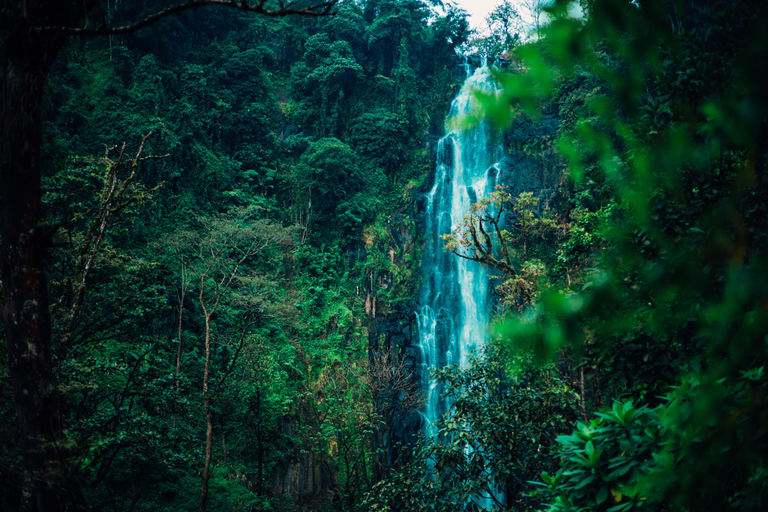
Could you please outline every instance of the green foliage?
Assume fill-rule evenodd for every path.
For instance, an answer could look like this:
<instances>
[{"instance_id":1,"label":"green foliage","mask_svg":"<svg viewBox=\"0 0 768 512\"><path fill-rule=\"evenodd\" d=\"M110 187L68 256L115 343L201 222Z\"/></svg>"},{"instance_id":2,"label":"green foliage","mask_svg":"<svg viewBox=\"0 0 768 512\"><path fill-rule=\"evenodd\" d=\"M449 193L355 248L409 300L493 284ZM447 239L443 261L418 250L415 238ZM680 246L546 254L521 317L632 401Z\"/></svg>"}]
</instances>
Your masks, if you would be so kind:
<instances>
[{"instance_id":1,"label":"green foliage","mask_svg":"<svg viewBox=\"0 0 768 512\"><path fill-rule=\"evenodd\" d=\"M320 233L325 234L329 232L354 239L359 237L365 224L369 223L375 218L376 208L379 203L377 193L385 185L384 177L379 169L363 166L357 154L346 144L336 139L322 139L311 144L300 160L295 169L294 182L300 193L298 203L306 203L310 215L316 211L314 220L321 228Z\"/></svg>"},{"instance_id":2,"label":"green foliage","mask_svg":"<svg viewBox=\"0 0 768 512\"><path fill-rule=\"evenodd\" d=\"M617 511L641 509L647 497L641 490L640 480L646 477L654 465L667 463L669 455L664 453L657 412L643 407L637 408L630 402L623 403L617 402L612 409L596 414L600 416L587 424L581 422L571 435L558 437L557 441L561 444L561 467L556 474L542 473L542 480L556 497L549 510L605 510Z\"/></svg>"},{"instance_id":3,"label":"green foliage","mask_svg":"<svg viewBox=\"0 0 768 512\"><path fill-rule=\"evenodd\" d=\"M45 179L43 200L46 218L61 225L49 262L49 290L57 299L51 308L56 338L54 346L57 368L58 392L68 406L65 410L75 467L86 492L95 500L106 500L110 491L126 480L142 474L150 466L160 475L196 460L189 430L176 428L167 418L187 414L189 385L184 376L176 376L170 363L175 346L157 332L169 311L168 292L158 265L136 257L125 247L124 226L136 223L151 197L143 187L125 178L125 169L106 156L100 160L77 158L59 172ZM81 311L77 297L81 290L84 294ZM115 194L108 193L110 187L119 189ZM112 216L104 216L108 208Z\"/></svg>"},{"instance_id":4,"label":"green foliage","mask_svg":"<svg viewBox=\"0 0 768 512\"><path fill-rule=\"evenodd\" d=\"M379 74L387 76L396 65L398 47L403 45L419 53L427 34L426 23L429 14L426 4L417 0L378 0L366 3L366 12L371 13L376 13L376 17L367 28L366 37L369 47L375 49L378 65L377 70Z\"/></svg>"},{"instance_id":5,"label":"green foliage","mask_svg":"<svg viewBox=\"0 0 768 512\"><path fill-rule=\"evenodd\" d=\"M353 393L321 404L324 426L312 432L308 410L337 359L364 367L368 343L364 297L376 299L380 315L414 295L417 255L410 218L388 215L411 201L406 183L424 178L430 166L422 141L439 128L455 85L456 47L467 37L466 15L453 8L445 18L431 15L426 1L384 1L340 4L339 15L322 19L264 19L217 8L170 18L128 37L75 40L52 70L47 110L44 195L47 220L61 225L47 262L55 332L63 341L83 251L103 186L103 168L96 159L82 158L127 141L126 158L134 156L136 135L156 130L143 155L169 154L167 158L144 160L129 191L141 197L123 209L108 226L91 271L82 310L67 339L56 346L56 369L78 466L89 501L106 510L180 510L196 506L204 424L197 409L205 363L204 322L199 303L200 279L189 272L200 253L189 248L224 225L227 211L249 211L248 222L276 233L299 221L301 245L268 249L247 262L212 318L211 371L215 381L231 370L212 404L214 439L210 506L224 510L290 510L312 503L331 509L334 500L310 494L285 498L287 474L307 470L309 452L332 468L313 492L337 495L335 506L349 507L382 475L374 472L386 434L372 406L371 389L356 369L347 375ZM104 13L113 23L136 19L157 9L157 1L112 4ZM3 477L19 474L14 427L3 430ZM324 449L352 431L356 469L347 469L340 453ZM258 323L250 327L234 365L235 339L247 309L258 312ZM208 250L227 261L247 243L240 237L237 244L213 243ZM208 292L220 282L221 273L202 279ZM2 418L12 418L13 411L5 407ZM149 189L165 182L150 198ZM365 426L354 422L366 413Z\"/></svg>"},{"instance_id":6,"label":"green foliage","mask_svg":"<svg viewBox=\"0 0 768 512\"><path fill-rule=\"evenodd\" d=\"M528 363L521 363L521 372L516 378L508 380L504 376L504 364L494 358L492 351L481 358L472 357L465 371L450 366L435 371L437 379L446 386L446 396L452 404L449 414L438 421L438 437L446 439L445 443L434 443L429 453L438 474L444 485L464 489L465 498L492 500L499 490L505 492L506 508L511 509L521 506L529 488L528 480L543 469L552 466L554 438L573 418L576 396L551 368L538 368Z\"/></svg>"},{"instance_id":7,"label":"green foliage","mask_svg":"<svg viewBox=\"0 0 768 512\"><path fill-rule=\"evenodd\" d=\"M764 371L762 367L744 372L733 381L721 381L716 388L706 389L698 380L686 380L663 397L663 403L654 409L645 406L637 407L631 402L615 402L612 408L599 412L590 423L580 423L571 435L557 438L561 446L561 468L553 475L543 474L541 479L555 498L548 510L555 511L594 510L624 511L652 508L656 510L677 510L690 508L692 498L705 507L727 496L728 509L745 510L760 510L766 497L765 483L759 477L764 471L763 453L768 435L763 428L753 428L762 421L766 384ZM750 461L750 472L723 472L718 482L710 481L711 487L698 490L696 497L679 493L681 488L701 482L712 470L732 468L731 462L722 458L723 452L736 453ZM698 402L712 400L713 394L728 397L704 415L696 411ZM740 418L723 429L716 423L714 414ZM708 457L710 466L701 466L692 460L691 451ZM740 440L750 439L751 447L745 450ZM683 430L679 426L683 424L691 426Z\"/></svg>"},{"instance_id":8,"label":"green foliage","mask_svg":"<svg viewBox=\"0 0 768 512\"><path fill-rule=\"evenodd\" d=\"M765 463L765 427L760 418L764 395L759 390L752 401L742 401L746 389L761 389L768 327L762 313L766 280L764 216L757 213L766 200L765 100L756 90L767 82L764 72L754 73L751 61L768 48L765 6L745 0L731 7L740 21L721 13L718 1L695 6L682 18L664 2L603 1L588 2L589 18L576 21L565 16L568 1L556 2L542 40L519 51L529 72L503 77L505 90L500 99L484 97L495 119L508 120L510 102L535 111L538 97L572 80L562 104L570 114L557 145L568 164L576 202L584 200L572 236L561 248L562 261L584 269L582 289L553 289L542 294L533 315L507 320L498 331L511 347L529 346L546 358L569 346L608 380L624 377L603 389L613 396L631 397L564 440L563 471L547 483L559 496L552 509L585 510L627 510L638 507L677 510L751 509L765 506L763 485L756 483ZM644 397L649 404L636 409L631 405ZM596 260L588 254L597 248L604 251Z\"/></svg>"},{"instance_id":9,"label":"green foliage","mask_svg":"<svg viewBox=\"0 0 768 512\"><path fill-rule=\"evenodd\" d=\"M583 285L589 277L587 270L595 264L595 255L607 248L606 231L609 227L615 211L615 205L610 204L602 207L597 212L590 212L583 207L572 209L570 216L572 221L568 229L568 236L560 242L557 255L557 261L552 271L565 277L569 286L576 285Z\"/></svg>"},{"instance_id":10,"label":"green foliage","mask_svg":"<svg viewBox=\"0 0 768 512\"><path fill-rule=\"evenodd\" d=\"M349 138L350 143L357 153L373 166L382 170L387 177L394 181L402 175L403 166L407 163L407 150L412 144L411 132L405 119L399 115L384 109L378 109L372 112L363 114L354 120L351 125Z\"/></svg>"},{"instance_id":11,"label":"green foliage","mask_svg":"<svg viewBox=\"0 0 768 512\"><path fill-rule=\"evenodd\" d=\"M301 77L301 71L297 70L293 72L295 86L312 92L315 98L326 100L331 99L343 91L349 93L354 85L354 81L362 77L362 68L355 62L350 45L345 41L331 42L329 34L321 33L309 38L305 44L304 62L308 63L309 67L305 76Z\"/></svg>"},{"instance_id":12,"label":"green foliage","mask_svg":"<svg viewBox=\"0 0 768 512\"><path fill-rule=\"evenodd\" d=\"M538 209L540 199L531 192L523 192L514 198L507 192L505 186L497 185L496 190L472 205L453 233L442 235L446 249L463 258L479 262L501 273L502 282L496 289L504 308L522 308L534 303L544 283L549 268L542 259L548 257L546 240L559 238L568 226L558 226L557 220L547 207Z\"/></svg>"},{"instance_id":13,"label":"green foliage","mask_svg":"<svg viewBox=\"0 0 768 512\"><path fill-rule=\"evenodd\" d=\"M118 346L112 342L91 346L90 356L79 354L77 361L68 361L62 365L60 391L73 403L79 404L70 417L71 433L78 447L76 451L82 475L88 484L99 486L107 475L116 455L122 460L137 458L169 466L192 462L196 458L187 452L193 442L188 433L174 429L163 418L169 414L183 414L190 404L185 396L174 388L176 378L168 361L168 347L157 348L152 344L142 344L134 347ZM187 382L181 389L187 390Z\"/></svg>"},{"instance_id":14,"label":"green foliage","mask_svg":"<svg viewBox=\"0 0 768 512\"><path fill-rule=\"evenodd\" d=\"M356 316L360 314L358 300L352 296L348 287L350 273L345 271L343 261L336 250L324 247L316 248L308 244L297 249L296 258L302 270L296 280L301 294L296 306L300 311L302 345L307 351L308 374L314 379L326 365L337 359L344 359L349 353L359 357L366 349L364 339L357 323Z\"/></svg>"},{"instance_id":15,"label":"green foliage","mask_svg":"<svg viewBox=\"0 0 768 512\"><path fill-rule=\"evenodd\" d=\"M376 425L376 417L370 403L363 399L368 383L363 361L350 358L343 364L337 359L311 384L306 402L310 411L306 425L307 446L322 462L332 491L343 500L341 506L342 510L353 510L361 497L362 486L369 480L368 453L369 437Z\"/></svg>"},{"instance_id":16,"label":"green foliage","mask_svg":"<svg viewBox=\"0 0 768 512\"><path fill-rule=\"evenodd\" d=\"M478 510L478 505L507 510L525 510L527 495L534 489L529 480L543 470L553 468L555 461L553 450L556 436L570 423L575 415L574 405L577 397L552 367L537 367L526 357L517 357L521 370L513 379L507 376L504 363L490 350L481 356L472 356L466 368L446 367L433 371L438 383L444 387L444 395L451 405L449 411L435 425L437 436L427 440L415 462L374 488L366 503L373 510Z\"/></svg>"},{"instance_id":17,"label":"green foliage","mask_svg":"<svg viewBox=\"0 0 768 512\"><path fill-rule=\"evenodd\" d=\"M298 63L292 68L291 77L292 86L296 92L305 96L310 107L310 115L313 119L313 125L318 134L324 136L339 136L345 113L340 102L351 93L356 84L363 76L363 69L356 61L350 45L345 41L331 41L330 36L324 32L308 38L305 45L304 60Z\"/></svg>"}]
</instances>

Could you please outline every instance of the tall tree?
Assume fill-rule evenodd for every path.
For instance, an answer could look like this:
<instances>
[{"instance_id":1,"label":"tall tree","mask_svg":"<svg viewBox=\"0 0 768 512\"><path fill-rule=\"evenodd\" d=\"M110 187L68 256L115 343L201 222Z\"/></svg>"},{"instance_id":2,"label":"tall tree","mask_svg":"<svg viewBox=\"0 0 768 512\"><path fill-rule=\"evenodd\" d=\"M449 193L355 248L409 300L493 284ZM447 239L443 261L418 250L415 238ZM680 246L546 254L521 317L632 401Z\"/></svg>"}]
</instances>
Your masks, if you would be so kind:
<instances>
[{"instance_id":1,"label":"tall tree","mask_svg":"<svg viewBox=\"0 0 768 512\"><path fill-rule=\"evenodd\" d=\"M91 36L132 33L163 18L198 7L218 5L271 16L282 16L293 14L316 16L329 14L337 0L330 0L305 7L295 7L293 2L278 1L276 7L267 6L265 0L254 3L220 0L192 0L169 7L134 23L118 27L110 27L103 15L103 2L99 0L4 0L0 5L0 26L3 56L2 69L2 168L0 172L0 189L2 193L0 272L3 293L2 318L8 345L9 374L13 388L13 397L19 423L25 470L22 510L82 510L88 507L77 485L68 473L68 449L51 362L51 323L43 262L45 250L56 230L56 225L41 225L41 158L43 107L43 95L49 72L57 56L72 35Z\"/></svg>"},{"instance_id":2,"label":"tall tree","mask_svg":"<svg viewBox=\"0 0 768 512\"><path fill-rule=\"evenodd\" d=\"M165 242L182 253L182 262L199 286L198 301L203 314L205 362L203 380L203 402L206 421L206 439L199 508L199 512L205 512L207 506L213 438L212 400L234 368L250 328L257 322L264 308L261 297L254 295L253 290L265 287L259 275L246 268L258 254L276 246L288 247L291 243L292 231L270 222L252 218L254 211L249 209L235 211L217 218L204 218L198 219L202 226L194 231L184 231L177 233ZM212 344L213 318L226 302L240 312L243 319L232 357L215 385L211 385Z\"/></svg>"}]
</instances>

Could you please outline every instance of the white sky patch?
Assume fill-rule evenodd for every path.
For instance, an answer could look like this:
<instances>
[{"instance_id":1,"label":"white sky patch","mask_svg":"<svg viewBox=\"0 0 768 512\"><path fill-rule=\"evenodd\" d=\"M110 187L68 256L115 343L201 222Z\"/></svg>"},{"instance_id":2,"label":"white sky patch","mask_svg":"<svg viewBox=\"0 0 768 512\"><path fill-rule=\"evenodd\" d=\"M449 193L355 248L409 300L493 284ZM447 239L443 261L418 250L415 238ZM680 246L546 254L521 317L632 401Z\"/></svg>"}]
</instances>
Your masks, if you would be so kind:
<instances>
[{"instance_id":1,"label":"white sky patch","mask_svg":"<svg viewBox=\"0 0 768 512\"><path fill-rule=\"evenodd\" d=\"M467 11L470 15L469 20L471 28L478 30L484 29L486 24L485 20L487 16L495 7L501 3L499 0L452 0L457 6Z\"/></svg>"},{"instance_id":2,"label":"white sky patch","mask_svg":"<svg viewBox=\"0 0 768 512\"><path fill-rule=\"evenodd\" d=\"M502 0L446 0L446 3L452 3L463 9L469 13L469 19L470 27L482 33L486 28L486 18L494 8L502 3ZM512 0L512 4L517 8L523 22L528 25L533 25L533 18L524 4L531 4L532 2L528 1ZM577 18L581 17L581 9L575 1L569 10L570 15Z\"/></svg>"},{"instance_id":3,"label":"white sky patch","mask_svg":"<svg viewBox=\"0 0 768 512\"><path fill-rule=\"evenodd\" d=\"M502 0L448 0L447 4L452 2L469 13L469 17L470 27L481 32L485 30L486 26L486 18L494 8L502 3ZM532 22L525 7L521 3L520 1L512 0L512 4L516 7L524 22L528 23Z\"/></svg>"}]
</instances>

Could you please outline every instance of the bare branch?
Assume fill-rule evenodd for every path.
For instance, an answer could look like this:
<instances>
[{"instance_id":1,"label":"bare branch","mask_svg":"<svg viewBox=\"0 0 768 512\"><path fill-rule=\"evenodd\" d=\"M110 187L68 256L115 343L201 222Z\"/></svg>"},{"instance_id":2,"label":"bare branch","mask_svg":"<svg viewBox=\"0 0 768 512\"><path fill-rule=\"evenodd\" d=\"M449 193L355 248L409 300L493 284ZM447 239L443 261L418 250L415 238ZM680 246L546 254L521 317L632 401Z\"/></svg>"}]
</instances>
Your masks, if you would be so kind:
<instances>
[{"instance_id":1,"label":"bare branch","mask_svg":"<svg viewBox=\"0 0 768 512\"><path fill-rule=\"evenodd\" d=\"M243 11L273 17L282 17L290 15L312 16L316 17L336 14L331 11L336 4L338 0L331 0L319 3L303 8L294 8L294 0L287 3L280 1L278 9L270 9L265 7L266 1L262 0L252 5L246 0L190 0L185 3L177 4L151 15L137 22L119 27L113 27L105 26L98 28L47 26L34 28L40 32L53 32L63 35L98 36L105 35L130 34L162 19L195 8L213 5L233 8Z\"/></svg>"},{"instance_id":2,"label":"bare branch","mask_svg":"<svg viewBox=\"0 0 768 512\"><path fill-rule=\"evenodd\" d=\"M243 348L247 333L250 328L257 323L258 318L253 318L257 315L253 311L249 311L245 316L243 325L237 345L236 350L222 376L211 394L211 396L215 395L219 390L228 376L232 373L238 358Z\"/></svg>"},{"instance_id":3,"label":"bare branch","mask_svg":"<svg viewBox=\"0 0 768 512\"><path fill-rule=\"evenodd\" d=\"M92 221L86 234L77 259L76 268L82 269L78 282L75 286L74 297L62 334L62 344L67 345L74 325L79 315L83 302L90 273L92 269L108 227L111 218L127 206L137 200L152 194L161 187L162 183L147 192L141 193L127 193L135 176L146 141L153 135L151 131L143 137L138 152L133 160L123 162L127 143L123 143L116 161L112 161L109 157L110 152L115 150L117 146L107 147L101 162L105 164L106 168L99 209ZM127 164L131 164L131 173L122 183L118 183L118 172Z\"/></svg>"},{"instance_id":4,"label":"bare branch","mask_svg":"<svg viewBox=\"0 0 768 512\"><path fill-rule=\"evenodd\" d=\"M486 244L484 251L488 253L488 254L492 254L493 250L493 242L490 236L486 231L483 225L483 222L487 222L489 218L485 217L487 218L482 218L478 220L477 225L480 232L482 234Z\"/></svg>"}]
</instances>

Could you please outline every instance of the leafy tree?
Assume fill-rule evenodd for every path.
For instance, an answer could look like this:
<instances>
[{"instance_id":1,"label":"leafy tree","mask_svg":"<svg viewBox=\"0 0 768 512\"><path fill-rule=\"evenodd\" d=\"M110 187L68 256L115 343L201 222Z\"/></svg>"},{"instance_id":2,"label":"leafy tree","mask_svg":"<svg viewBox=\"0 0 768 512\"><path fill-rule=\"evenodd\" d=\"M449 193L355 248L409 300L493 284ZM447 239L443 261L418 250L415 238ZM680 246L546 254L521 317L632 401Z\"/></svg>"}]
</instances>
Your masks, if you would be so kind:
<instances>
[{"instance_id":1,"label":"leafy tree","mask_svg":"<svg viewBox=\"0 0 768 512\"><path fill-rule=\"evenodd\" d=\"M212 400L234 368L247 338L249 329L257 322L264 308L263 299L253 291L266 284L255 275L246 274L247 264L272 247L287 246L290 242L290 232L273 223L253 218L254 211L243 210L213 219L198 219L201 225L197 230L178 233L167 242L177 247L187 271L197 282L198 300L204 319L204 370L202 382L202 392L206 421L205 461L203 466L199 511L206 511L212 453L213 433ZM232 357L218 376L216 386L210 386L212 355L212 339L213 319L226 300L230 306L242 312L242 326L234 344Z\"/></svg>"},{"instance_id":2,"label":"leafy tree","mask_svg":"<svg viewBox=\"0 0 768 512\"><path fill-rule=\"evenodd\" d=\"M521 33L523 29L523 23L514 3L509 0L505 0L494 8L486 17L486 33L482 34L475 38L470 40L467 46L475 53L486 59L493 61L498 58L504 58L505 54L522 41Z\"/></svg>"},{"instance_id":3,"label":"leafy tree","mask_svg":"<svg viewBox=\"0 0 768 512\"><path fill-rule=\"evenodd\" d=\"M252 474L256 485L251 489L259 496L269 496L269 484L276 470L290 451L290 436L281 436L280 425L299 393L299 383L289 375L298 365L296 348L282 331L282 324L276 321L281 317L277 311L269 312L253 338L244 346L240 357L241 363L236 377L224 385L221 401L230 401L234 417L224 427L228 439L244 453L238 470L245 474Z\"/></svg>"},{"instance_id":4,"label":"leafy tree","mask_svg":"<svg viewBox=\"0 0 768 512\"><path fill-rule=\"evenodd\" d=\"M159 265L132 256L119 242L120 224L129 224L146 210L148 200L155 191L144 189L137 179L153 157L143 155L146 136L131 159L125 144L120 148L109 148L101 159L76 160L44 180L43 204L46 219L61 225L50 255L46 259L52 303L51 314L55 321L53 352L57 366L58 391L64 404L63 415L68 425L72 464L87 495L97 504L120 503L138 498L146 488L143 484L138 492L123 487L123 483L145 470L145 465L153 465L157 475L166 475L177 465L188 463L191 437L167 421L165 416L182 414L187 410L186 379L176 376L176 387L170 385L169 355L172 348L157 331L167 314L166 288L162 283Z\"/></svg>"},{"instance_id":5,"label":"leafy tree","mask_svg":"<svg viewBox=\"0 0 768 512\"><path fill-rule=\"evenodd\" d=\"M483 501L511 509L523 504L530 488L529 479L554 463L553 451L555 437L574 416L575 395L551 368L539 369L529 364L522 363L519 377L510 381L504 378L504 365L487 353L483 358L475 357L464 371L449 367L436 370L437 379L447 384L447 397L452 403L449 414L438 422L438 434L448 442L435 442L430 449L430 458L444 485L464 489L467 498L474 501ZM505 503L500 502L498 493L503 490Z\"/></svg>"},{"instance_id":6,"label":"leafy tree","mask_svg":"<svg viewBox=\"0 0 768 512\"><path fill-rule=\"evenodd\" d=\"M366 385L364 368L356 361L352 360L342 364L340 360L334 360L312 384L309 391L313 394L307 403L311 410L313 421L309 423L309 442L313 449L321 458L326 478L330 479L330 489L336 495L335 500L341 501L340 508L351 511L368 485L369 471L369 458L367 453L369 434L374 427L375 417L370 403L359 398L364 394Z\"/></svg>"},{"instance_id":7,"label":"leafy tree","mask_svg":"<svg viewBox=\"0 0 768 512\"><path fill-rule=\"evenodd\" d=\"M559 78L588 70L603 84L587 102L590 116L576 121L572 135L558 141L559 151L568 159L570 176L579 187L600 191L612 213L605 218L605 252L581 289L543 292L533 316L509 320L503 331L511 347L532 346L543 357L569 345L615 376L621 367L627 379L610 393L627 398L564 440L563 472L547 483L558 496L552 510L629 510L637 507L676 510L756 509L764 506L765 427L761 422L766 354L764 340L768 328L761 313L766 279L764 217L757 213L765 199L766 154L765 99L758 91L767 83L765 73L755 73L750 63L767 49L765 5L747 1L732 6L735 18L720 15L723 4L709 1L689 8L686 18L666 2L588 1L588 17L584 22L567 18L568 1L556 2L541 42L520 50L530 68L530 73L503 77L505 91L495 115L508 116L510 102L532 106L540 93L552 91ZM714 62L728 72L707 71ZM749 404L743 397L756 392Z\"/></svg>"},{"instance_id":8,"label":"leafy tree","mask_svg":"<svg viewBox=\"0 0 768 512\"><path fill-rule=\"evenodd\" d=\"M427 440L415 462L375 487L366 500L372 510L476 510L487 507L506 510L525 510L527 497L533 488L529 480L542 471L555 465L555 438L575 417L575 395L552 367L537 367L528 356L518 357L519 373L516 378L508 378L504 364L489 350L484 355L471 357L466 368L448 367L435 370L436 379L445 385L445 394L451 405L448 413L437 421L437 437Z\"/></svg>"},{"instance_id":9,"label":"leafy tree","mask_svg":"<svg viewBox=\"0 0 768 512\"><path fill-rule=\"evenodd\" d=\"M305 203L310 214L315 211L318 216L316 222L324 227L322 232L338 232L349 238L357 238L364 224L373 220L379 200L376 193L383 187L384 179L380 169L363 167L357 154L346 144L336 139L328 138L312 143L303 155L295 169L295 182L300 193L297 203Z\"/></svg>"},{"instance_id":10,"label":"leafy tree","mask_svg":"<svg viewBox=\"0 0 768 512\"><path fill-rule=\"evenodd\" d=\"M376 60L378 61L377 73L388 77L396 64L399 48L404 44L415 54L420 53L426 37L425 22L429 14L426 4L419 0L375 0L366 3L366 12L369 16L375 12L375 17L367 28L366 37L369 47L375 49Z\"/></svg>"},{"instance_id":11,"label":"leafy tree","mask_svg":"<svg viewBox=\"0 0 768 512\"><path fill-rule=\"evenodd\" d=\"M102 35L131 33L162 18L191 9L215 3L247 11L276 16L291 14L321 15L330 12L335 0L302 9L280 6L273 10L266 8L263 2L255 4L206 0L175 5L132 24L111 28L102 15L102 3L97 0L83 2L4 2L2 6L3 93L2 138L3 169L2 174L2 245L0 267L4 297L3 322L9 349L9 370L20 427L25 470L24 508L41 510L82 509L86 506L76 483L68 474L66 430L62 422L59 399L56 393L50 354L51 326L42 256L56 230L53 226L41 225L41 155L44 90L49 72L57 56L72 35ZM99 21L98 26L88 25L91 19Z\"/></svg>"},{"instance_id":12,"label":"leafy tree","mask_svg":"<svg viewBox=\"0 0 768 512\"><path fill-rule=\"evenodd\" d=\"M406 163L407 155L412 141L411 132L406 121L402 116L384 109L378 109L372 112L363 114L353 121L350 129L349 140L356 153L375 166L373 173L380 169L389 178L393 181L399 176Z\"/></svg>"},{"instance_id":13,"label":"leafy tree","mask_svg":"<svg viewBox=\"0 0 768 512\"><path fill-rule=\"evenodd\" d=\"M346 41L355 55L355 61L364 66L367 60L367 44L365 38L365 28L366 24L362 16L362 10L361 6L354 2L344 2L339 5L335 16L326 18L320 21L321 31L329 36L332 41Z\"/></svg>"},{"instance_id":14,"label":"leafy tree","mask_svg":"<svg viewBox=\"0 0 768 512\"><path fill-rule=\"evenodd\" d=\"M469 23L467 19L468 13L464 10L453 4L442 4L445 11L445 15L436 19L430 26L432 30L432 47L429 49L433 59L433 66L438 67L450 62L455 58L455 51L465 43L469 36Z\"/></svg>"},{"instance_id":15,"label":"leafy tree","mask_svg":"<svg viewBox=\"0 0 768 512\"><path fill-rule=\"evenodd\" d=\"M443 123L449 109L451 100L455 95L461 84L456 81L456 68L462 63L458 57L459 49L467 40L470 36L469 24L466 11L450 4L443 4L445 15L436 19L429 25L430 35L428 48L418 53L419 69L414 69L419 76L427 76L420 86L419 97L431 124L430 129L434 132L439 132L443 127ZM409 47L409 55L414 56L415 48ZM415 116L418 122L423 123L423 117Z\"/></svg>"},{"instance_id":16,"label":"leafy tree","mask_svg":"<svg viewBox=\"0 0 768 512\"><path fill-rule=\"evenodd\" d=\"M143 156L144 147L152 132L143 137L134 159L125 160L126 143L122 144L116 161L109 156L118 148L107 148L106 155L98 162L106 167L103 178L103 184L96 209L87 229L80 233L76 231L68 233L70 240L74 237L80 238L74 244L76 276L70 276L72 290L61 290L62 295L53 309L58 312L64 307L65 299L71 296L68 312L64 312L58 320L60 330L59 334L60 338L59 343L64 346L68 345L72 330L82 309L90 274L109 226L114 222L113 217L134 203L145 201L163 184L147 191L140 185L135 184L136 175L140 162L163 157L153 156ZM67 211L64 215L73 215L74 218L66 218L67 223L75 223L84 213ZM126 167L130 170L125 178L119 179L120 174L125 174ZM88 168L92 172L90 178L94 178L93 169ZM55 206L49 202L48 206Z\"/></svg>"},{"instance_id":17,"label":"leafy tree","mask_svg":"<svg viewBox=\"0 0 768 512\"><path fill-rule=\"evenodd\" d=\"M363 69L355 60L351 47L346 41L332 41L327 33L320 33L309 38L305 44L304 60L296 64L292 69L292 82L297 90L309 97L312 105L316 107L315 116L317 132L321 135L335 136L340 133L341 100L351 93L358 80L363 77Z\"/></svg>"},{"instance_id":18,"label":"leafy tree","mask_svg":"<svg viewBox=\"0 0 768 512\"><path fill-rule=\"evenodd\" d=\"M554 216L545 207L541 213L536 212L539 201L531 192L523 192L515 199L500 184L496 190L472 205L462 221L453 233L442 235L446 249L460 257L481 263L501 272L503 281L497 288L504 306L516 304L523 306L531 304L537 292L539 281L547 272L545 264L533 254L532 248L538 248L547 235L557 235L559 230ZM512 214L512 218L506 215L507 210Z\"/></svg>"}]
</instances>

